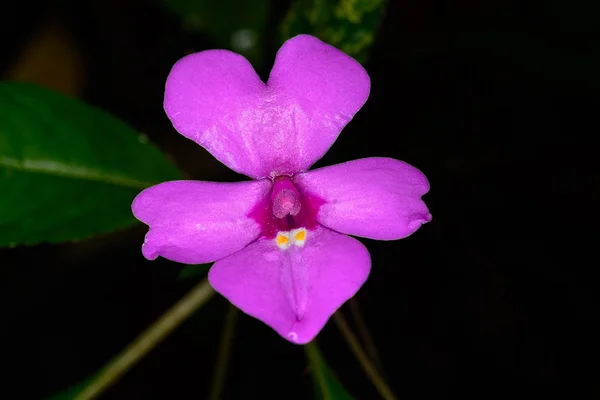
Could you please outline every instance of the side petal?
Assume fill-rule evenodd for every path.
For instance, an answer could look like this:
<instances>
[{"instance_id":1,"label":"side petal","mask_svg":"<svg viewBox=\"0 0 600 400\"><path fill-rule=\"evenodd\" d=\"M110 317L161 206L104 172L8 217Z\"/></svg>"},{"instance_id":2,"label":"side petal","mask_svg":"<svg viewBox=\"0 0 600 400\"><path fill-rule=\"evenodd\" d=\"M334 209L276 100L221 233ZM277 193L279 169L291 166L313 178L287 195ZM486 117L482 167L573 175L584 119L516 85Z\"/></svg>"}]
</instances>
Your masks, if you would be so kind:
<instances>
[{"instance_id":1,"label":"side petal","mask_svg":"<svg viewBox=\"0 0 600 400\"><path fill-rule=\"evenodd\" d=\"M306 170L324 154L334 142L342 129L367 100L371 81L362 66L349 56L311 36L301 35L288 40L278 52L268 83L264 84L244 57L225 50L211 50L188 55L177 62L172 69L166 83L164 107L175 128L183 135L197 142L223 163L235 171L256 178L293 173Z\"/></svg>"},{"instance_id":2,"label":"side petal","mask_svg":"<svg viewBox=\"0 0 600 400\"><path fill-rule=\"evenodd\" d=\"M215 263L209 272L209 280L212 286L232 303L246 313L264 322L285 338L295 343L303 344L312 340L324 326L331 315L347 300L355 294L366 280L370 271L370 257L365 247L355 239L321 227L313 231L306 231L303 244L290 246L283 250L279 248L274 240L260 240L251 244L244 249Z\"/></svg>"},{"instance_id":3,"label":"side petal","mask_svg":"<svg viewBox=\"0 0 600 400\"><path fill-rule=\"evenodd\" d=\"M414 167L401 161L389 158L365 158L331 166L296 175L294 181L302 191L314 194L324 199L326 203L321 205L317 217L318 222L327 227L342 233L379 240L394 240L409 236L423 224L431 220L431 215L420 197L429 191L429 184L424 174Z\"/></svg>"},{"instance_id":4,"label":"side petal","mask_svg":"<svg viewBox=\"0 0 600 400\"><path fill-rule=\"evenodd\" d=\"M150 229L146 237L142 250L145 257L152 260L160 256L178 262L188 264L198 264L211 262L236 252L258 237L261 229L258 223L248 215L253 207L267 196L271 187L271 181L259 181L232 183L218 183L194 181L176 181L166 182L149 188L140 193L133 202L132 210L136 218L149 225Z\"/></svg>"}]
</instances>

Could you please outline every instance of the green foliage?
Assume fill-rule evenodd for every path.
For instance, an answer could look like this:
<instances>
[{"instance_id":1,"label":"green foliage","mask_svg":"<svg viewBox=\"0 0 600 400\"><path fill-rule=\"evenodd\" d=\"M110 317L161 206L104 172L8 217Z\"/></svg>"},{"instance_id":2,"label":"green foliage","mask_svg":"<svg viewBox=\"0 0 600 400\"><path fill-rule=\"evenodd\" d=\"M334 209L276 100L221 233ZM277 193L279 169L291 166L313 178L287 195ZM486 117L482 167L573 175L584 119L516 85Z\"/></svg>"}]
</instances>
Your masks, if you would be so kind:
<instances>
[{"instance_id":1,"label":"green foliage","mask_svg":"<svg viewBox=\"0 0 600 400\"><path fill-rule=\"evenodd\" d=\"M0 198L0 246L30 245L42 242L57 242L84 239L96 234L106 233L136 223L130 208L133 199L141 190L158 182L181 178L180 173L147 139L122 122L102 111L60 94L34 85L17 83L0 83L0 187L2 191Z\"/></svg>"},{"instance_id":2,"label":"green foliage","mask_svg":"<svg viewBox=\"0 0 600 400\"><path fill-rule=\"evenodd\" d=\"M280 26L280 36L282 44L285 40L302 33L311 34L336 47L363 63L367 60L369 49L373 41L385 8L386 0L296 0Z\"/></svg>"},{"instance_id":3,"label":"green foliage","mask_svg":"<svg viewBox=\"0 0 600 400\"><path fill-rule=\"evenodd\" d=\"M312 342L304 346L310 363L310 368L318 400L352 400L353 398L346 390L335 376L327 364L317 345Z\"/></svg>"},{"instance_id":4,"label":"green foliage","mask_svg":"<svg viewBox=\"0 0 600 400\"><path fill-rule=\"evenodd\" d=\"M269 0L175 0L158 0L169 10L180 17L185 28L193 32L199 31L208 35L214 42L215 46L231 50L241 54L248 58L257 69L261 67L268 19Z\"/></svg>"}]
</instances>

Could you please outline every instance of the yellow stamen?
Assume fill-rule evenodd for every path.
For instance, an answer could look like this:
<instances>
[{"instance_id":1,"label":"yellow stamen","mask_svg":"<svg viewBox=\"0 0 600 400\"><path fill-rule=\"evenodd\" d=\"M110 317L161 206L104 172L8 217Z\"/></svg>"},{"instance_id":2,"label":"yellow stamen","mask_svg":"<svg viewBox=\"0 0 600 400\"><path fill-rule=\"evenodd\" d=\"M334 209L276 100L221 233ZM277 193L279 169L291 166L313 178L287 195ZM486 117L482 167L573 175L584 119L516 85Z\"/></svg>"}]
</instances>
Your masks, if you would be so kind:
<instances>
[{"instance_id":1,"label":"yellow stamen","mask_svg":"<svg viewBox=\"0 0 600 400\"><path fill-rule=\"evenodd\" d=\"M276 237L274 240L279 249L284 250L288 250L292 244L298 247L303 247L308 233L305 228L299 228L289 231L282 231L278 232Z\"/></svg>"},{"instance_id":2,"label":"yellow stamen","mask_svg":"<svg viewBox=\"0 0 600 400\"><path fill-rule=\"evenodd\" d=\"M298 241L304 241L305 239L306 234L304 230L303 230L299 232L295 235L295 240Z\"/></svg>"},{"instance_id":3,"label":"yellow stamen","mask_svg":"<svg viewBox=\"0 0 600 400\"><path fill-rule=\"evenodd\" d=\"M298 247L303 247L306 239L307 237L307 232L305 228L300 228L298 229L292 230L290 233L290 238L291 236L294 240L294 245Z\"/></svg>"},{"instance_id":4,"label":"yellow stamen","mask_svg":"<svg viewBox=\"0 0 600 400\"><path fill-rule=\"evenodd\" d=\"M279 245L283 245L288 243L289 241L288 237L285 236L280 234L280 235L277 236L277 244Z\"/></svg>"},{"instance_id":5,"label":"yellow stamen","mask_svg":"<svg viewBox=\"0 0 600 400\"><path fill-rule=\"evenodd\" d=\"M291 246L290 233L291 232L279 232L276 237L275 240L276 245L282 250L286 250Z\"/></svg>"}]
</instances>

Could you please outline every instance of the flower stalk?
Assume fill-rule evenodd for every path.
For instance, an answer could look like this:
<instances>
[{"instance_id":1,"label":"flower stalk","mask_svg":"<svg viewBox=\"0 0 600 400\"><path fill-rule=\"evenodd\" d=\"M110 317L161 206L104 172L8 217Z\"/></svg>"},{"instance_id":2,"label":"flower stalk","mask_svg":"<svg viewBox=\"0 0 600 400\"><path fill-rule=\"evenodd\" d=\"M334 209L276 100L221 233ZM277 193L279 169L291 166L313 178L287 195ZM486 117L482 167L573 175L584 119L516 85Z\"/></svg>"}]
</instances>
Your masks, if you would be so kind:
<instances>
[{"instance_id":1,"label":"flower stalk","mask_svg":"<svg viewBox=\"0 0 600 400\"><path fill-rule=\"evenodd\" d=\"M211 298L215 292L205 278L167 311L153 324L139 336L118 355L76 396L74 400L90 400L95 399L111 386L115 384L123 375L176 328Z\"/></svg>"}]
</instances>

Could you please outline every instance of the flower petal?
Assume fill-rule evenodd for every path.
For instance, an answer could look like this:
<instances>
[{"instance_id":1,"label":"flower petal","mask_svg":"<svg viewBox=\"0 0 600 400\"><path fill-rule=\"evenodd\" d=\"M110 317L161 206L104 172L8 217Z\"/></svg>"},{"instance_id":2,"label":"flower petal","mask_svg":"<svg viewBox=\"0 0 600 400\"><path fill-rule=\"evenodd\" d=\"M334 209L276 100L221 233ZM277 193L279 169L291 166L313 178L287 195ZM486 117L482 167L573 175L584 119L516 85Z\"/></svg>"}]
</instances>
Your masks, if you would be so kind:
<instances>
[{"instance_id":1,"label":"flower petal","mask_svg":"<svg viewBox=\"0 0 600 400\"><path fill-rule=\"evenodd\" d=\"M306 231L301 245L292 245L281 251L275 240L263 239L253 243L244 249L215 263L209 272L209 280L212 286L232 303L246 313L264 322L285 338L295 343L303 344L312 340L324 326L331 315L347 300L354 295L366 280L370 270L370 259L367 249L356 239L320 227L312 231Z\"/></svg>"},{"instance_id":2,"label":"flower petal","mask_svg":"<svg viewBox=\"0 0 600 400\"><path fill-rule=\"evenodd\" d=\"M424 174L414 167L401 161L389 158L365 158L331 166L296 175L294 181L301 190L321 197L326 203L320 206L317 220L325 226L342 233L380 240L394 240L409 236L423 224L431 220L431 215L420 197L429 191L429 184Z\"/></svg>"},{"instance_id":3,"label":"flower petal","mask_svg":"<svg viewBox=\"0 0 600 400\"><path fill-rule=\"evenodd\" d=\"M144 256L151 260L159 256L175 261L188 264L198 264L210 262L229 255L241 249L259 236L261 228L248 214L252 207L267 196L272 185L269 180L233 183L220 183L193 181L176 181L166 182L149 188L140 193L133 202L132 208L134 216L151 227L142 248Z\"/></svg>"},{"instance_id":4,"label":"flower petal","mask_svg":"<svg viewBox=\"0 0 600 400\"><path fill-rule=\"evenodd\" d=\"M182 134L204 147L220 161L235 171L256 178L294 173L305 170L322 157L334 142L342 129L367 100L371 81L362 66L349 56L311 36L300 35L287 41L278 52L268 83L264 84L244 57L225 50L211 50L188 55L175 64L167 80L164 107L175 128Z\"/></svg>"}]
</instances>

